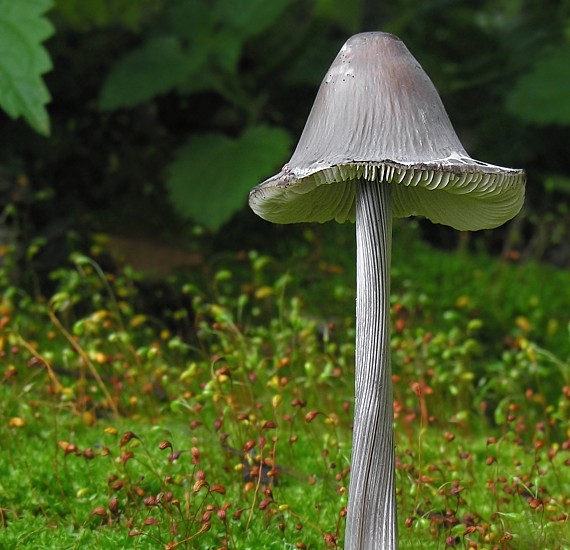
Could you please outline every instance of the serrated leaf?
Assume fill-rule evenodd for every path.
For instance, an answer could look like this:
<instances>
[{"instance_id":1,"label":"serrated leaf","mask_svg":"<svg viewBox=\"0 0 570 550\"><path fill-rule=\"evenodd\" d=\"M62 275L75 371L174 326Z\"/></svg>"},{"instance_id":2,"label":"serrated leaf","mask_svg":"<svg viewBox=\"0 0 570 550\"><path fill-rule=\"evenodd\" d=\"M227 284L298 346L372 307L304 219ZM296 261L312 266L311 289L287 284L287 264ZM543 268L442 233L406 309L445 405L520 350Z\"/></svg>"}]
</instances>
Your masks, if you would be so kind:
<instances>
[{"instance_id":1,"label":"serrated leaf","mask_svg":"<svg viewBox=\"0 0 570 550\"><path fill-rule=\"evenodd\" d=\"M49 135L49 117L45 106L51 99L49 92L41 76L52 68L50 56L42 45L43 41L53 34L54 28L44 15L52 6L52 0L29 0L25 2L10 0L0 0L0 105L11 118L23 116L34 129L44 135Z\"/></svg>"},{"instance_id":2,"label":"serrated leaf","mask_svg":"<svg viewBox=\"0 0 570 550\"><path fill-rule=\"evenodd\" d=\"M203 58L197 55L190 55L175 36L165 35L151 38L139 48L130 52L120 59L112 68L104 83L100 98L100 108L108 110L136 105L173 89L187 79L203 62Z\"/></svg>"},{"instance_id":3,"label":"serrated leaf","mask_svg":"<svg viewBox=\"0 0 570 550\"><path fill-rule=\"evenodd\" d=\"M524 121L540 125L553 124L559 124L566 125L570 124L570 44L563 44L541 56L536 63L531 71L519 79L508 99L507 105L510 112Z\"/></svg>"},{"instance_id":4,"label":"serrated leaf","mask_svg":"<svg viewBox=\"0 0 570 550\"><path fill-rule=\"evenodd\" d=\"M212 230L216 230L246 203L249 190L262 179L270 175L285 159L290 147L290 138L285 130L260 126L248 128L238 139L231 139L219 134L209 134L192 137L184 146L177 151L175 160L169 168L169 177L167 184L172 202L182 214Z\"/></svg>"}]
</instances>

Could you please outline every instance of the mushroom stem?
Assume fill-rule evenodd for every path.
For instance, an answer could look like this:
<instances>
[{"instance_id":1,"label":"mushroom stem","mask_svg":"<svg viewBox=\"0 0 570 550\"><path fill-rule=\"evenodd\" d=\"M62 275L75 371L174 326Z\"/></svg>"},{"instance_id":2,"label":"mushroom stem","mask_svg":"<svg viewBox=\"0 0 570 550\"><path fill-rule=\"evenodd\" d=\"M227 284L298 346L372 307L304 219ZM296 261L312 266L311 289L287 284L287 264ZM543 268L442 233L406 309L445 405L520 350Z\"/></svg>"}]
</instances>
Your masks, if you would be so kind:
<instances>
[{"instance_id":1,"label":"mushroom stem","mask_svg":"<svg viewBox=\"0 0 570 550\"><path fill-rule=\"evenodd\" d=\"M395 488L395 465L392 390L390 356L390 270L392 219L391 205L392 189L390 184L360 180L357 185L356 215L357 269L357 325L355 379L355 404L351 469L345 541L345 550L395 549L397 545L397 530Z\"/></svg>"}]
</instances>

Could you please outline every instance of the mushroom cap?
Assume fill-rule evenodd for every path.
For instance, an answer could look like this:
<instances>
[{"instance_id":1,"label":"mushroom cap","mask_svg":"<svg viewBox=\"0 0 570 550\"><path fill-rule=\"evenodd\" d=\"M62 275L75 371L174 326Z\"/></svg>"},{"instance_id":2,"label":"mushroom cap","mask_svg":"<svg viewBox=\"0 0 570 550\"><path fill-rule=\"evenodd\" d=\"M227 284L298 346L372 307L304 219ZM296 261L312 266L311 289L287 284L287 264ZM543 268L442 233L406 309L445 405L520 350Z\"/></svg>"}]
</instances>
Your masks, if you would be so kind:
<instances>
[{"instance_id":1,"label":"mushroom cap","mask_svg":"<svg viewBox=\"0 0 570 550\"><path fill-rule=\"evenodd\" d=\"M279 173L260 184L250 192L249 205L260 217L276 223L354 221L357 184L363 179L393 185L393 215L397 217L424 216L434 222L449 225L460 230L473 230L497 227L518 214L524 200L525 175L523 170L504 168L472 159L461 145L433 83L402 41L393 35L379 32L356 34L345 43L322 82L299 142L290 160Z\"/></svg>"}]
</instances>

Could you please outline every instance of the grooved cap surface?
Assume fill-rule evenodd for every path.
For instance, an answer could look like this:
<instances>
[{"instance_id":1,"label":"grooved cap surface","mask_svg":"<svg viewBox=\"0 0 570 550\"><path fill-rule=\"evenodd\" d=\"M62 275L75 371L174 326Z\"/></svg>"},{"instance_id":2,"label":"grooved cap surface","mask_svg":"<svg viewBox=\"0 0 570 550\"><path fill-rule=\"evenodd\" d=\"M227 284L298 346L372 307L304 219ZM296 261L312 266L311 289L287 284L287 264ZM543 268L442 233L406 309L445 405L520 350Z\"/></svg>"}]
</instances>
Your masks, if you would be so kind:
<instances>
[{"instance_id":1,"label":"grooved cap surface","mask_svg":"<svg viewBox=\"0 0 570 550\"><path fill-rule=\"evenodd\" d=\"M524 202L525 171L496 166L472 159L463 148L451 124L437 91L425 72L403 43L393 35L375 32L355 35L345 43L323 80L297 147L290 160L279 173L256 187L250 193L250 207L263 218L278 223L340 221L354 220L356 188L360 179L393 185L393 215L397 217L416 215L463 230L483 229L499 226L517 214Z\"/></svg>"}]
</instances>

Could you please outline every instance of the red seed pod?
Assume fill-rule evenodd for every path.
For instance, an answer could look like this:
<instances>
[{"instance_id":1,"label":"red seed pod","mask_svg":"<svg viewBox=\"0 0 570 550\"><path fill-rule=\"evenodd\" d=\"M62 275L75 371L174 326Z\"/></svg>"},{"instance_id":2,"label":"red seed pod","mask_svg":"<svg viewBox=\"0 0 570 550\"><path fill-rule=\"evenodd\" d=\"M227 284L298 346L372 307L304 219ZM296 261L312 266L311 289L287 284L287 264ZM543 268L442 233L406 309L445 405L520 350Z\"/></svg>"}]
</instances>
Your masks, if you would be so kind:
<instances>
[{"instance_id":1,"label":"red seed pod","mask_svg":"<svg viewBox=\"0 0 570 550\"><path fill-rule=\"evenodd\" d=\"M114 491L118 491L124 487L126 483L125 481L120 480L118 481L117 481L111 485L111 489Z\"/></svg>"},{"instance_id":2,"label":"red seed pod","mask_svg":"<svg viewBox=\"0 0 570 550\"><path fill-rule=\"evenodd\" d=\"M327 549L328 548L337 548L338 537L336 535L329 533L323 535L323 538L326 544Z\"/></svg>"},{"instance_id":3,"label":"red seed pod","mask_svg":"<svg viewBox=\"0 0 570 550\"><path fill-rule=\"evenodd\" d=\"M231 376L231 372L228 366L224 366L222 367L216 371L215 375L220 375Z\"/></svg>"},{"instance_id":4,"label":"red seed pod","mask_svg":"<svg viewBox=\"0 0 570 550\"><path fill-rule=\"evenodd\" d=\"M447 440L445 441L451 442L455 439L455 435L453 433L449 432L445 432L443 435L443 437Z\"/></svg>"},{"instance_id":5,"label":"red seed pod","mask_svg":"<svg viewBox=\"0 0 570 550\"><path fill-rule=\"evenodd\" d=\"M181 451L175 451L171 453L170 453L168 458L171 463L175 462L180 457L181 453Z\"/></svg>"},{"instance_id":6,"label":"red seed pod","mask_svg":"<svg viewBox=\"0 0 570 550\"><path fill-rule=\"evenodd\" d=\"M109 502L109 503L108 507L110 512L115 515L118 511L119 507L119 501L116 497L112 497Z\"/></svg>"},{"instance_id":7,"label":"red seed pod","mask_svg":"<svg viewBox=\"0 0 570 550\"><path fill-rule=\"evenodd\" d=\"M311 411L305 414L305 421L308 423L312 422L317 415L321 414L320 411Z\"/></svg>"},{"instance_id":8,"label":"red seed pod","mask_svg":"<svg viewBox=\"0 0 570 550\"><path fill-rule=\"evenodd\" d=\"M250 440L246 442L244 446L244 452L247 453L254 447L255 447L256 443L254 440Z\"/></svg>"},{"instance_id":9,"label":"red seed pod","mask_svg":"<svg viewBox=\"0 0 570 550\"><path fill-rule=\"evenodd\" d=\"M531 508L536 509L542 506L543 506L543 502L539 499L535 498L531 498L529 501L529 504Z\"/></svg>"},{"instance_id":10,"label":"red seed pod","mask_svg":"<svg viewBox=\"0 0 570 550\"><path fill-rule=\"evenodd\" d=\"M198 480L205 480L206 477L204 471L202 470L198 470L195 475L195 479Z\"/></svg>"},{"instance_id":11,"label":"red seed pod","mask_svg":"<svg viewBox=\"0 0 570 550\"><path fill-rule=\"evenodd\" d=\"M197 534L198 535L202 534L208 531L211 527L211 523L207 522L205 523L204 523L200 529Z\"/></svg>"},{"instance_id":12,"label":"red seed pod","mask_svg":"<svg viewBox=\"0 0 570 550\"><path fill-rule=\"evenodd\" d=\"M407 517L405 521L405 526L406 528L410 528L413 524L416 518L414 517Z\"/></svg>"},{"instance_id":13,"label":"red seed pod","mask_svg":"<svg viewBox=\"0 0 570 550\"><path fill-rule=\"evenodd\" d=\"M190 429L194 430L195 429L202 425L202 421L198 420L193 420L189 425Z\"/></svg>"},{"instance_id":14,"label":"red seed pod","mask_svg":"<svg viewBox=\"0 0 570 550\"><path fill-rule=\"evenodd\" d=\"M199 479L201 480L196 481L193 487L193 492L197 493L205 486L207 486L207 482L205 480Z\"/></svg>"},{"instance_id":15,"label":"red seed pod","mask_svg":"<svg viewBox=\"0 0 570 550\"><path fill-rule=\"evenodd\" d=\"M496 462L498 462L497 461L496 457L492 456L488 456L486 459L485 463L489 466Z\"/></svg>"},{"instance_id":16,"label":"red seed pod","mask_svg":"<svg viewBox=\"0 0 570 550\"><path fill-rule=\"evenodd\" d=\"M94 515L102 517L106 517L107 516L107 512L105 508L100 506L95 508L90 512L90 515Z\"/></svg>"},{"instance_id":17,"label":"red seed pod","mask_svg":"<svg viewBox=\"0 0 570 550\"><path fill-rule=\"evenodd\" d=\"M121 461L124 466L130 459L134 457L134 453L130 451L123 453L120 458Z\"/></svg>"},{"instance_id":18,"label":"red seed pod","mask_svg":"<svg viewBox=\"0 0 570 550\"><path fill-rule=\"evenodd\" d=\"M95 458L95 454L92 448L86 448L82 453L85 459L90 460Z\"/></svg>"},{"instance_id":19,"label":"red seed pod","mask_svg":"<svg viewBox=\"0 0 570 550\"><path fill-rule=\"evenodd\" d=\"M72 444L69 444L65 449L64 451L65 455L72 454L70 453L80 454L80 452L76 445Z\"/></svg>"},{"instance_id":20,"label":"red seed pod","mask_svg":"<svg viewBox=\"0 0 570 550\"><path fill-rule=\"evenodd\" d=\"M260 501L258 506L260 510L265 510L271 503L271 499L269 498L267 498Z\"/></svg>"},{"instance_id":21,"label":"red seed pod","mask_svg":"<svg viewBox=\"0 0 570 550\"><path fill-rule=\"evenodd\" d=\"M552 461L557 454L558 453L558 449L556 448L550 448L548 452L548 459Z\"/></svg>"},{"instance_id":22,"label":"red seed pod","mask_svg":"<svg viewBox=\"0 0 570 550\"><path fill-rule=\"evenodd\" d=\"M158 521L155 518L149 517L145 519L143 523L146 526L150 526L150 525L154 526L158 525Z\"/></svg>"},{"instance_id":23,"label":"red seed pod","mask_svg":"<svg viewBox=\"0 0 570 550\"><path fill-rule=\"evenodd\" d=\"M216 513L219 519L224 522L226 521L226 511L222 509L218 509Z\"/></svg>"},{"instance_id":24,"label":"red seed pod","mask_svg":"<svg viewBox=\"0 0 570 550\"><path fill-rule=\"evenodd\" d=\"M192 457L191 462L196 465L199 463L200 457L200 452L198 448L196 447L192 447L191 449L191 453Z\"/></svg>"},{"instance_id":25,"label":"red seed pod","mask_svg":"<svg viewBox=\"0 0 570 550\"><path fill-rule=\"evenodd\" d=\"M211 518L211 511L205 511L203 515L202 514L201 522L204 523L209 522Z\"/></svg>"},{"instance_id":26,"label":"red seed pod","mask_svg":"<svg viewBox=\"0 0 570 550\"><path fill-rule=\"evenodd\" d=\"M277 427L276 423L272 421L265 421L261 428L264 430L273 429L274 429Z\"/></svg>"},{"instance_id":27,"label":"red seed pod","mask_svg":"<svg viewBox=\"0 0 570 550\"><path fill-rule=\"evenodd\" d=\"M152 507L157 505L157 502L156 497L151 495L151 496L146 497L143 502L144 502L145 506Z\"/></svg>"},{"instance_id":28,"label":"red seed pod","mask_svg":"<svg viewBox=\"0 0 570 550\"><path fill-rule=\"evenodd\" d=\"M130 441L133 439L140 439L131 431L126 431L121 438L120 443L121 447L125 445Z\"/></svg>"},{"instance_id":29,"label":"red seed pod","mask_svg":"<svg viewBox=\"0 0 570 550\"><path fill-rule=\"evenodd\" d=\"M159 442L159 449L162 450L169 449L167 448L173 449L171 442L167 440L166 440Z\"/></svg>"},{"instance_id":30,"label":"red seed pod","mask_svg":"<svg viewBox=\"0 0 570 550\"><path fill-rule=\"evenodd\" d=\"M226 494L226 490L225 487L219 484L215 484L211 486L210 491L211 492L222 494Z\"/></svg>"},{"instance_id":31,"label":"red seed pod","mask_svg":"<svg viewBox=\"0 0 570 550\"><path fill-rule=\"evenodd\" d=\"M457 540L455 536L451 535L450 535L446 537L446 544L445 542L446 547L455 547L457 543Z\"/></svg>"},{"instance_id":32,"label":"red seed pod","mask_svg":"<svg viewBox=\"0 0 570 550\"><path fill-rule=\"evenodd\" d=\"M456 485L458 486L453 486L449 491L452 496L458 496L464 489L464 487L460 485Z\"/></svg>"}]
</instances>

